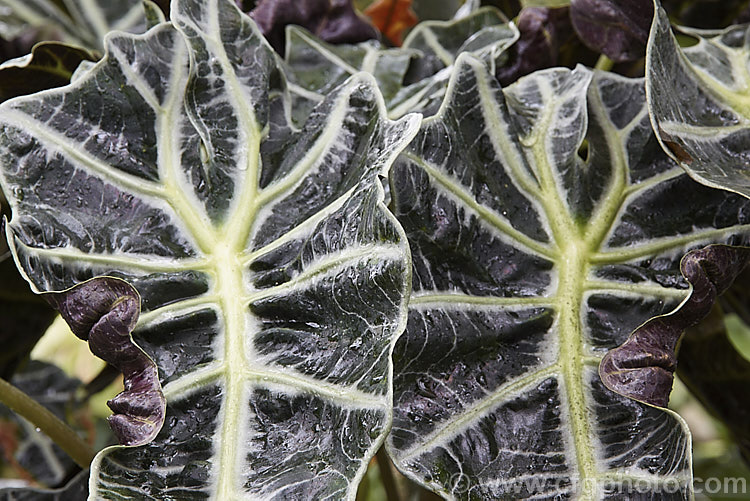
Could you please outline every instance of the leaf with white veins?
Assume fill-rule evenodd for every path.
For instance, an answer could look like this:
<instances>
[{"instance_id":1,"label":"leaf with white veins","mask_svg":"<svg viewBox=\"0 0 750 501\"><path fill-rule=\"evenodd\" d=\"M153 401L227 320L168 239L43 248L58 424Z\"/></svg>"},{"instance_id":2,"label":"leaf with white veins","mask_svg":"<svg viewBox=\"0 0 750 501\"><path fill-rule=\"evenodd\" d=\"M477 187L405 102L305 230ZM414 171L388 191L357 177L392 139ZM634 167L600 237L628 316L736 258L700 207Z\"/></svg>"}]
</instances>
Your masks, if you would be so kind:
<instances>
[{"instance_id":1,"label":"leaf with white veins","mask_svg":"<svg viewBox=\"0 0 750 501\"><path fill-rule=\"evenodd\" d=\"M165 425L152 443L141 447L104 449L92 464L91 498L96 499L167 497L185 499L352 498L369 460L383 440L390 421L392 344L405 325L409 267L407 243L395 219L386 211L380 177L418 130L418 116L390 122L373 78L360 73L347 81L315 109L302 131L280 137L269 123L269 92L278 78L275 55L250 20L228 0L179 0L172 3L171 24L161 24L142 36L110 34L105 58L68 87L8 101L0 109L0 181L14 212L7 231L16 260L38 291L59 291L98 274L120 277L132 284L142 297L142 313L132 337L156 362L167 403Z\"/></svg>"},{"instance_id":2,"label":"leaf with white veins","mask_svg":"<svg viewBox=\"0 0 750 501\"><path fill-rule=\"evenodd\" d=\"M691 488L689 433L677 415L624 398L604 388L598 374L599 361L607 351L621 344L635 328L651 317L671 311L688 296L688 285L679 272L679 260L687 250L714 242L747 244L750 219L749 200L695 183L663 153L651 131L642 81L584 69L551 69L528 75L503 91L481 61L466 55L460 57L444 105L435 117L425 120L420 133L393 167L391 183L394 211L408 234L413 256L413 287L407 329L394 350L394 426L387 445L395 462L406 474L450 499L630 499L642 488L650 499L687 499ZM585 160L577 153L585 139L589 149Z\"/></svg>"},{"instance_id":3,"label":"leaf with white veins","mask_svg":"<svg viewBox=\"0 0 750 501\"><path fill-rule=\"evenodd\" d=\"M302 123L306 117L305 110L321 100L333 88L358 71L365 71L374 75L385 98L390 117L395 119L411 112L434 113L443 98L455 59L461 52L471 52L493 64L497 60L501 60L504 51L518 39L518 30L495 8L480 8L460 20L423 22L413 29L400 49L384 49L376 40L354 45L331 45L317 39L304 30L292 27L288 28L285 58L293 105L295 123Z\"/></svg>"},{"instance_id":4,"label":"leaf with white veins","mask_svg":"<svg viewBox=\"0 0 750 501\"><path fill-rule=\"evenodd\" d=\"M721 31L680 30L700 41L695 46L681 49L672 33L669 20L663 9L657 8L647 48L646 80L649 111L665 151L699 182L750 196L750 169L747 162L750 157L750 75L747 70L750 59L750 25L733 26Z\"/></svg>"},{"instance_id":5,"label":"leaf with white veins","mask_svg":"<svg viewBox=\"0 0 750 501\"><path fill-rule=\"evenodd\" d=\"M0 37L10 39L30 29L41 29L49 33L56 40L79 45L88 49L101 49L105 35L110 31L119 30L135 33L144 32L146 25L146 19L143 0L120 0L116 1L96 0L64 0L66 12L52 0L1 0L0 5Z\"/></svg>"}]
</instances>

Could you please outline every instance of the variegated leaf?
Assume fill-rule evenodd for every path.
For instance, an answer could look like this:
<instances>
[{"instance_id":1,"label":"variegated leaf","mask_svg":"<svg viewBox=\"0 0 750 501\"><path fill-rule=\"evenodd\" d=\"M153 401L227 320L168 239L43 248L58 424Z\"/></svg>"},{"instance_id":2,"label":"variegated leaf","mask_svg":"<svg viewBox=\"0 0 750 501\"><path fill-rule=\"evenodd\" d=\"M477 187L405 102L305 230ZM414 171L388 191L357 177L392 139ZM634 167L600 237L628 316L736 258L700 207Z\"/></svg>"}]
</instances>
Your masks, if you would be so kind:
<instances>
[{"instance_id":1,"label":"variegated leaf","mask_svg":"<svg viewBox=\"0 0 750 501\"><path fill-rule=\"evenodd\" d=\"M596 370L604 353L622 343L643 321L676 308L688 295L688 284L679 272L679 261L687 250L713 242L748 244L750 225L750 202L741 197L695 183L661 151L651 131L642 81L584 69L550 69L529 75L503 91L479 59L460 55L447 98L437 115L425 121L419 134L393 168L391 183L394 211L407 232L413 255L413 288L407 329L394 351L394 424L388 450L401 470L449 499L688 499L691 488L689 433L680 418L669 411L641 404L607 390ZM585 141L589 153L578 153Z\"/></svg>"},{"instance_id":2,"label":"variegated leaf","mask_svg":"<svg viewBox=\"0 0 750 501\"><path fill-rule=\"evenodd\" d=\"M119 30L137 33L145 31L146 23L143 0L120 0L116 1L96 0L63 0L65 11L53 0L0 0L0 37L10 39L31 28L42 29L52 35L52 39L79 45L88 49L102 49L104 36L110 31Z\"/></svg>"},{"instance_id":3,"label":"variegated leaf","mask_svg":"<svg viewBox=\"0 0 750 501\"><path fill-rule=\"evenodd\" d=\"M680 48L672 33L668 17L660 7L655 14L647 51L646 80L649 108L654 126L658 131L661 143L667 153L684 167L690 175L700 182L750 196L750 169L747 161L750 156L750 101L748 97L750 78L747 68L750 61L749 25L733 26L721 31L680 30L699 40L693 47Z\"/></svg>"},{"instance_id":4,"label":"variegated leaf","mask_svg":"<svg viewBox=\"0 0 750 501\"><path fill-rule=\"evenodd\" d=\"M471 52L493 64L502 57L503 51L518 39L518 30L495 8L480 8L461 19L449 21L426 21L414 28L400 49L384 49L378 42L370 41L355 45L332 45L324 43L303 30L296 28L288 28L285 58L290 92L293 99L294 121L301 124L307 116L305 110L323 99L330 90L358 71L365 71L374 75L386 100L389 116L394 119L411 112L433 113L442 101L455 59L461 52Z\"/></svg>"},{"instance_id":5,"label":"variegated leaf","mask_svg":"<svg viewBox=\"0 0 750 501\"><path fill-rule=\"evenodd\" d=\"M405 326L409 266L407 242L394 218L386 211L380 178L418 129L418 117L412 115L394 123L386 118L383 100L372 77L361 73L348 80L315 109L301 132L290 133L269 125L269 90L279 77L275 56L250 19L228 0L178 0L172 3L171 22L159 25L142 36L110 34L105 58L65 88L5 102L0 110L0 181L14 212L7 231L16 260L37 290L61 290L95 275L120 276L135 286L142 298L142 313L132 338L156 361L167 402L165 425L153 442L142 447L105 449L92 464L91 499L189 499L352 498L369 459L381 443L390 424L392 343Z\"/></svg>"}]
</instances>

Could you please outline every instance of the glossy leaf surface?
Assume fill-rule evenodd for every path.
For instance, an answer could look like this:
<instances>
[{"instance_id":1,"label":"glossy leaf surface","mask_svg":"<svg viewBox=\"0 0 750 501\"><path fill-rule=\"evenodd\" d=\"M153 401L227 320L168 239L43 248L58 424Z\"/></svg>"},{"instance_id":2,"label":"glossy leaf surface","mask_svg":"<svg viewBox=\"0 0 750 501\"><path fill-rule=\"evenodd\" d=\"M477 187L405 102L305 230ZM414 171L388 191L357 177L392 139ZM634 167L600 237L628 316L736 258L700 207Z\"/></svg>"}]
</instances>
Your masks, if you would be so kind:
<instances>
[{"instance_id":1,"label":"glossy leaf surface","mask_svg":"<svg viewBox=\"0 0 750 501\"><path fill-rule=\"evenodd\" d=\"M655 129L659 131L660 139L665 151L677 161L697 180L707 185L728 189L750 197L750 168L747 161L750 156L750 108L748 104L748 90L750 83L747 67L750 57L748 25L734 26L720 32L709 33L681 29L700 41L695 45L681 50L675 39L665 12L659 8L653 22L647 57L647 83L649 107Z\"/></svg>"},{"instance_id":2,"label":"glossy leaf surface","mask_svg":"<svg viewBox=\"0 0 750 501\"><path fill-rule=\"evenodd\" d=\"M57 40L82 46L88 49L102 49L104 36L110 31L119 30L137 33L144 31L146 26L146 19L142 0L120 0L116 1L96 0L64 0L65 11L60 7L60 3L50 0L1 0L0 5L0 36L9 40L31 29L42 29L47 35L41 39Z\"/></svg>"},{"instance_id":3,"label":"glossy leaf surface","mask_svg":"<svg viewBox=\"0 0 750 501\"><path fill-rule=\"evenodd\" d=\"M395 213L406 229L413 255L413 291L409 308L409 323L394 352L395 416L388 449L401 469L449 499L621 499L633 496L637 478L649 485L640 495L664 499L688 499L690 487L690 440L682 421L672 413L630 400L605 389L597 373L602 355L625 341L632 330L651 317L671 311L688 296L688 284L679 272L679 260L688 250L714 242L747 244L750 202L741 197L695 183L661 151L651 131L642 80L632 80L583 68L541 70L502 90L483 64L470 56L461 56L441 112L424 122L420 133L394 167L391 184ZM585 160L577 153L585 139L589 149Z\"/></svg>"},{"instance_id":4,"label":"glossy leaf surface","mask_svg":"<svg viewBox=\"0 0 750 501\"><path fill-rule=\"evenodd\" d=\"M358 71L364 71L374 75L385 98L389 116L394 119L411 112L434 113L442 101L455 59L461 52L471 52L494 64L517 39L519 31L495 8L480 8L464 18L452 21L431 21L421 23L411 32L400 49L385 49L377 42L373 41L355 45L332 45L320 42L303 30L291 28L286 32L288 38L285 58L292 102L293 119L297 123L304 123L309 109L336 86Z\"/></svg>"},{"instance_id":5,"label":"glossy leaf surface","mask_svg":"<svg viewBox=\"0 0 750 501\"><path fill-rule=\"evenodd\" d=\"M92 465L91 497L98 499L144 498L217 499L274 498L352 498L369 459L383 440L390 421L390 354L395 337L404 329L408 270L408 246L396 221L385 208L380 178L417 131L418 116L389 121L375 83L368 75L355 76L321 102L299 133L269 126L269 91L278 78L275 55L252 21L227 0L172 2L171 24L161 24L142 36L109 35L105 59L65 88L7 102L0 109L0 181L14 212L7 232L18 262L39 291L60 291L96 275L118 276L133 284L141 296L143 310L132 338L156 362L167 403L165 425L154 441L145 446L102 450Z\"/></svg>"}]
</instances>

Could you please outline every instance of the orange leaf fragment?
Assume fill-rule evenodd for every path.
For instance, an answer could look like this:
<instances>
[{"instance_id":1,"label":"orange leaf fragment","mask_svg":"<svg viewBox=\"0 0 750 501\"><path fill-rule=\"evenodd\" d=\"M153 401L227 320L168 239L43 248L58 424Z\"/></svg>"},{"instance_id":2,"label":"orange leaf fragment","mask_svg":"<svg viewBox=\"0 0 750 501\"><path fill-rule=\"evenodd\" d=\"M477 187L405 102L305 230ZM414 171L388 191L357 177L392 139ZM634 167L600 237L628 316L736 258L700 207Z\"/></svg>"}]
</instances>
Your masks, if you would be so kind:
<instances>
[{"instance_id":1,"label":"orange leaf fragment","mask_svg":"<svg viewBox=\"0 0 750 501\"><path fill-rule=\"evenodd\" d=\"M387 39L397 46L401 46L403 42L403 36L405 31L417 24L418 18L411 8L412 0L376 0L363 12L371 19L373 23Z\"/></svg>"}]
</instances>

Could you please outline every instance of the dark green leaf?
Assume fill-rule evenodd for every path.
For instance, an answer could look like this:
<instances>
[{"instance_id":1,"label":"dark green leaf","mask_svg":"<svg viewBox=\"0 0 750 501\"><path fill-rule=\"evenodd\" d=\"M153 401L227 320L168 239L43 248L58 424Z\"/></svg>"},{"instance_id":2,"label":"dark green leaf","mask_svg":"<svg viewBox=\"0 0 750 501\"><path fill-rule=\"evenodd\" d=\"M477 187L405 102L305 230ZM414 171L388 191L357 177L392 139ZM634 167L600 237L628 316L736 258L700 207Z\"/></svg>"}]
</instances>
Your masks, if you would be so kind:
<instances>
[{"instance_id":1,"label":"dark green leaf","mask_svg":"<svg viewBox=\"0 0 750 501\"><path fill-rule=\"evenodd\" d=\"M10 61L0 65L0 102L11 98L65 85L69 83L73 73L83 60L96 61L95 57L88 51L77 47L55 42L39 43L33 49L32 53L23 58Z\"/></svg>"},{"instance_id":2,"label":"dark green leaf","mask_svg":"<svg viewBox=\"0 0 750 501\"><path fill-rule=\"evenodd\" d=\"M385 49L379 43L372 41L353 46L324 44L304 31L293 28L288 30L286 58L289 87L292 98L292 114L294 123L304 123L311 107L347 78L361 70L374 75L385 98L390 118L397 118L411 112L421 112L428 115L435 112L443 98L455 59L461 52L471 52L493 64L502 62L505 50L518 38L518 31L500 12L492 8L481 8L462 19L450 21L433 21L420 23L408 36L401 49Z\"/></svg>"},{"instance_id":3,"label":"dark green leaf","mask_svg":"<svg viewBox=\"0 0 750 501\"><path fill-rule=\"evenodd\" d=\"M136 33L144 31L146 24L144 9L142 0L120 0L116 1L96 0L66 0L64 11L55 0L2 0L0 7L0 37L9 40L33 30L41 30L39 40L56 40L77 45L92 50L102 49L104 36L112 30L121 30Z\"/></svg>"},{"instance_id":4,"label":"dark green leaf","mask_svg":"<svg viewBox=\"0 0 750 501\"><path fill-rule=\"evenodd\" d=\"M685 29L681 30L699 39L699 43L689 48L681 49L673 36L666 13L658 8L654 21L649 42L646 68L649 111L663 147L695 179L705 184L750 196L750 141L750 107L747 93L750 83L747 66L750 59L748 25L734 26L717 33L704 33Z\"/></svg>"},{"instance_id":5,"label":"dark green leaf","mask_svg":"<svg viewBox=\"0 0 750 501\"><path fill-rule=\"evenodd\" d=\"M141 295L143 311L132 337L156 362L167 403L165 425L154 441L145 446L105 448L92 463L92 499L122 498L239 499L244 497L305 499L353 497L358 483L390 425L392 346L405 325L409 264L407 243L394 217L386 210L380 179L419 128L417 115L390 122L372 76L358 75L331 92L312 113L301 131L281 130L269 121L273 105L268 96L280 79L277 57L250 19L227 0L179 0L172 3L171 24L161 24L142 36L110 34L105 58L65 88L9 101L0 106L0 183L14 211L8 230L13 253L38 290L60 291L94 276L119 276L133 285Z\"/></svg>"},{"instance_id":6,"label":"dark green leaf","mask_svg":"<svg viewBox=\"0 0 750 501\"><path fill-rule=\"evenodd\" d=\"M450 499L545 499L575 497L582 499L688 499L690 488L690 443L688 431L677 416L610 392L597 374L600 359L646 320L674 309L690 294L679 270L679 259L689 250L715 242L739 244L749 243L750 200L695 183L663 153L653 135L646 107L643 80L586 70L551 69L535 73L502 90L482 63L465 54L459 58L446 101L438 114L424 122L422 130L394 167L391 181L394 210L409 236L414 265L408 327L394 350L395 409L389 451L400 469ZM589 144L585 161L577 154L584 140ZM635 484L648 491L636 495Z\"/></svg>"}]
</instances>

